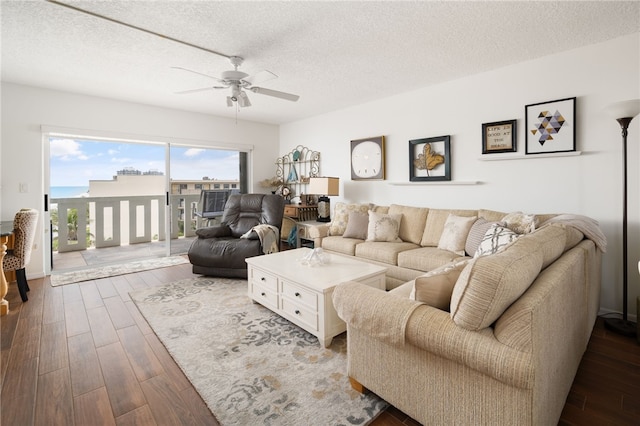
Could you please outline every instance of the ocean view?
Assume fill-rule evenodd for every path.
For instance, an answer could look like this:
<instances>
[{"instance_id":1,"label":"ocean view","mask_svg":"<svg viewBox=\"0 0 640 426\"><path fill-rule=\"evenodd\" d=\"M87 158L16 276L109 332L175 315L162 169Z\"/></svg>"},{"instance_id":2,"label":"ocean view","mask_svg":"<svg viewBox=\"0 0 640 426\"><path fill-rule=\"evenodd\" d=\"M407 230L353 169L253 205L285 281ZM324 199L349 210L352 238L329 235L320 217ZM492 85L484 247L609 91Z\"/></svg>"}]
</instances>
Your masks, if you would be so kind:
<instances>
[{"instance_id":1,"label":"ocean view","mask_svg":"<svg viewBox=\"0 0 640 426\"><path fill-rule=\"evenodd\" d=\"M79 197L84 194L89 190L89 186L60 186L54 187L53 185L50 189L50 198L70 198Z\"/></svg>"}]
</instances>

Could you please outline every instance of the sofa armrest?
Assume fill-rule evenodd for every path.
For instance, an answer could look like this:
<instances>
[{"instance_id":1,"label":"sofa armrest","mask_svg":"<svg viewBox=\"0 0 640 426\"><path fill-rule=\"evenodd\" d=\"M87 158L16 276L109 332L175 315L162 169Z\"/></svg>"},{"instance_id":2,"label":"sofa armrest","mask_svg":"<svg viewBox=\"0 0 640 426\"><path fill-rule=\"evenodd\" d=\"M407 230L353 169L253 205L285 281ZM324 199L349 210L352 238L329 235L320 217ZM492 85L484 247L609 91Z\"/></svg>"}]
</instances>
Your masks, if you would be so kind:
<instances>
[{"instance_id":1,"label":"sofa armrest","mask_svg":"<svg viewBox=\"0 0 640 426\"><path fill-rule=\"evenodd\" d=\"M229 226L225 225L219 225L217 226L200 228L195 231L196 235L200 238L204 239L222 237L227 237L232 235Z\"/></svg>"},{"instance_id":2,"label":"sofa armrest","mask_svg":"<svg viewBox=\"0 0 640 426\"><path fill-rule=\"evenodd\" d=\"M347 324L348 328L352 327L370 335L377 340L385 341L386 336L377 336L379 327L393 327L392 332L404 334L401 339L405 345L411 345L439 356L464 365L510 385L520 388L531 388L534 382L533 378L532 354L516 350L497 341L491 328L475 331L466 330L456 325L452 320L449 313L435 308L354 282L348 282L338 285L334 294L334 304L339 315ZM397 323L400 318L405 319L403 324Z\"/></svg>"}]
</instances>

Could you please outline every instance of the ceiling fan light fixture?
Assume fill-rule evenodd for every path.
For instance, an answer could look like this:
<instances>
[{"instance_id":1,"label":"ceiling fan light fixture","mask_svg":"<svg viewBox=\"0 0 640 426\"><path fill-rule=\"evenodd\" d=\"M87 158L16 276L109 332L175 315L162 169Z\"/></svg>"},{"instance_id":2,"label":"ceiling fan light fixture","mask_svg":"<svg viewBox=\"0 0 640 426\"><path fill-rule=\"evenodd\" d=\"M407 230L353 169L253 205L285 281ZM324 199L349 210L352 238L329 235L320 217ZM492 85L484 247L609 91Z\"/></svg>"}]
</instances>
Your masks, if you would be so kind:
<instances>
[{"instance_id":1,"label":"ceiling fan light fixture","mask_svg":"<svg viewBox=\"0 0 640 426\"><path fill-rule=\"evenodd\" d=\"M233 105L233 99L229 96L227 96L227 105L228 107L232 107Z\"/></svg>"}]
</instances>

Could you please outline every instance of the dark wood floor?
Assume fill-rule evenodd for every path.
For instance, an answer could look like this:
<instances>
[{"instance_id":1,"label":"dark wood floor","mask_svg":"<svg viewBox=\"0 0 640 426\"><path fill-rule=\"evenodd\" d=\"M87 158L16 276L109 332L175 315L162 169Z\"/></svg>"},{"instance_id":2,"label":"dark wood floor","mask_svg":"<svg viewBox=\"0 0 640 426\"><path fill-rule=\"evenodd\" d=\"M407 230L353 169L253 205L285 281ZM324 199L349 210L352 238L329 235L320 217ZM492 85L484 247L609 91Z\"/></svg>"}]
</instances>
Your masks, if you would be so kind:
<instances>
[{"instance_id":1,"label":"dark wood floor","mask_svg":"<svg viewBox=\"0 0 640 426\"><path fill-rule=\"evenodd\" d=\"M0 423L10 425L180 425L184 424L218 425L214 417L142 317L128 295L130 290L158 285L193 276L189 264L52 288L47 278L31 280L30 300L22 305L15 283L11 284L7 297L11 309L8 315L1 318L1 398ZM640 347L635 340L614 335L606 331L599 319L562 414L560 425L640 425ZM418 425L411 419L392 407L372 423L376 426Z\"/></svg>"}]
</instances>

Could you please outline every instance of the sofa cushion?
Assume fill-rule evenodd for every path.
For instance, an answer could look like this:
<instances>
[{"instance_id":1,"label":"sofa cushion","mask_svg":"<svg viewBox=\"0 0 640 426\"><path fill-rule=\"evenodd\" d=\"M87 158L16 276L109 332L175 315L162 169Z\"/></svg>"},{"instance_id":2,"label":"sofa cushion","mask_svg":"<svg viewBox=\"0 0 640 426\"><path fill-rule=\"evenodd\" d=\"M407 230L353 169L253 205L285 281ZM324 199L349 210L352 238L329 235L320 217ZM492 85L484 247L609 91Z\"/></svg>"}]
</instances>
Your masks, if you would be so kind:
<instances>
[{"instance_id":1,"label":"sofa cushion","mask_svg":"<svg viewBox=\"0 0 640 426\"><path fill-rule=\"evenodd\" d=\"M536 216L532 214L525 214L521 212L513 212L505 216L502 221L508 228L515 232L519 234L531 233L537 229L539 222Z\"/></svg>"},{"instance_id":2,"label":"sofa cushion","mask_svg":"<svg viewBox=\"0 0 640 426\"><path fill-rule=\"evenodd\" d=\"M474 256L487 231L491 226L498 222L493 222L489 221L482 217L479 217L473 224L467 236L465 243L465 254L469 256Z\"/></svg>"},{"instance_id":3,"label":"sofa cushion","mask_svg":"<svg viewBox=\"0 0 640 426\"><path fill-rule=\"evenodd\" d=\"M355 247L355 255L359 258L372 260L393 265L397 265L398 255L404 251L411 250L418 248L419 246L415 244L407 242L398 242L394 243L388 242L375 242L365 241Z\"/></svg>"},{"instance_id":4,"label":"sofa cushion","mask_svg":"<svg viewBox=\"0 0 640 426\"><path fill-rule=\"evenodd\" d=\"M322 239L322 247L323 249L340 253L353 256L355 255L355 249L357 245L363 243L365 240L349 238L345 238L341 236L329 236Z\"/></svg>"},{"instance_id":5,"label":"sofa cushion","mask_svg":"<svg viewBox=\"0 0 640 426\"><path fill-rule=\"evenodd\" d=\"M460 260L461 256L449 251L439 249L435 247L420 247L412 250L409 250L398 253L398 266L400 267L427 272L440 267L453 261Z\"/></svg>"},{"instance_id":6,"label":"sofa cushion","mask_svg":"<svg viewBox=\"0 0 640 426\"><path fill-rule=\"evenodd\" d=\"M331 224L329 230L329 235L335 236L336 235L343 235L347 225L349 217L349 213L353 211L359 211L357 212L367 213L372 206L371 204L349 204L342 202L336 202L334 209Z\"/></svg>"},{"instance_id":7,"label":"sofa cushion","mask_svg":"<svg viewBox=\"0 0 640 426\"><path fill-rule=\"evenodd\" d=\"M388 213L391 214L402 214L402 219L400 225L399 237L404 241L416 244L420 244L424 230L429 209L427 208L412 207L392 204L389 208Z\"/></svg>"},{"instance_id":8,"label":"sofa cushion","mask_svg":"<svg viewBox=\"0 0 640 426\"><path fill-rule=\"evenodd\" d=\"M368 218L368 213L364 213L356 211L349 212L349 217L347 225L345 230L342 236L345 238L353 238L365 240L367 238L368 224L369 216Z\"/></svg>"},{"instance_id":9,"label":"sofa cushion","mask_svg":"<svg viewBox=\"0 0 640 426\"><path fill-rule=\"evenodd\" d=\"M474 255L476 257L494 254L504 249L521 235L508 228L501 223L495 223L490 225L482 239Z\"/></svg>"},{"instance_id":10,"label":"sofa cushion","mask_svg":"<svg viewBox=\"0 0 640 426\"><path fill-rule=\"evenodd\" d=\"M441 249L450 251L462 256L465 250L465 243L470 229L477 218L476 216L467 217L450 214L447 219L437 247Z\"/></svg>"},{"instance_id":11,"label":"sofa cushion","mask_svg":"<svg viewBox=\"0 0 640 426\"><path fill-rule=\"evenodd\" d=\"M385 242L399 242L403 241L399 237L399 232L402 215L398 214L385 214L369 211L369 216L367 236L366 241Z\"/></svg>"},{"instance_id":12,"label":"sofa cushion","mask_svg":"<svg viewBox=\"0 0 640 426\"><path fill-rule=\"evenodd\" d=\"M562 228L550 226L522 236L502 251L493 255L474 258L464 269L454 287L451 302L451 316L455 324L467 329L476 331L488 327L496 321L508 307L524 293L535 279L543 267L561 255L566 243L566 234Z\"/></svg>"},{"instance_id":13,"label":"sofa cushion","mask_svg":"<svg viewBox=\"0 0 640 426\"><path fill-rule=\"evenodd\" d=\"M429 209L425 226L420 245L424 247L430 246L433 247L437 247L447 219L450 213L458 216L463 216L468 217L473 216L477 216L477 210L463 210L441 209Z\"/></svg>"},{"instance_id":14,"label":"sofa cushion","mask_svg":"<svg viewBox=\"0 0 640 426\"><path fill-rule=\"evenodd\" d=\"M488 221L492 222L496 222L501 221L504 216L508 213L491 210L483 209L479 209L478 212L478 217L481 217Z\"/></svg>"},{"instance_id":15,"label":"sofa cushion","mask_svg":"<svg viewBox=\"0 0 640 426\"><path fill-rule=\"evenodd\" d=\"M452 292L455 284L460 274L470 259L467 259L446 265L417 278L414 281L413 288L409 296L413 300L423 302L431 306L445 311L449 311Z\"/></svg>"}]
</instances>

